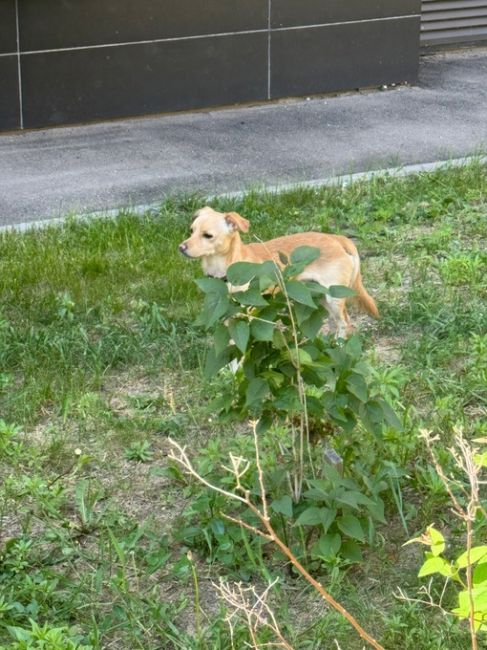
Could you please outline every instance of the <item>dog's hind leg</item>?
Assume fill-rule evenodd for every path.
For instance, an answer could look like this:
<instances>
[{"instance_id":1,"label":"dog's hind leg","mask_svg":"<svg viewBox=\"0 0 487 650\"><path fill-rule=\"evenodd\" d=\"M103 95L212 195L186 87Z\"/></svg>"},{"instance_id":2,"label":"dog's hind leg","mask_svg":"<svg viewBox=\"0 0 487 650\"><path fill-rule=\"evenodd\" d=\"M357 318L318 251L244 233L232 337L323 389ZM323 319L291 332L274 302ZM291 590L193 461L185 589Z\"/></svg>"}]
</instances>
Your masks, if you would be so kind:
<instances>
[{"instance_id":1,"label":"dog's hind leg","mask_svg":"<svg viewBox=\"0 0 487 650\"><path fill-rule=\"evenodd\" d=\"M347 338L353 331L348 313L346 309L346 302L344 298L339 299L326 296L325 301L325 305L328 311L330 324L331 328L338 338Z\"/></svg>"}]
</instances>

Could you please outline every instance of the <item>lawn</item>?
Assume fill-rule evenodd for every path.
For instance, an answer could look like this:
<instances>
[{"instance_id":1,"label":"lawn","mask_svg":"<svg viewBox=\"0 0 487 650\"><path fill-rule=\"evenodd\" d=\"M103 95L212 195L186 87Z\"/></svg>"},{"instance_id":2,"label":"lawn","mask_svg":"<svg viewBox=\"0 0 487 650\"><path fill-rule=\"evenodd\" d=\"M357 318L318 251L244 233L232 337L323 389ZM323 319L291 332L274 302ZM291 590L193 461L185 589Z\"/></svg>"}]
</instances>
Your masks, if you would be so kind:
<instances>
[{"instance_id":1,"label":"lawn","mask_svg":"<svg viewBox=\"0 0 487 650\"><path fill-rule=\"evenodd\" d=\"M210 380L202 373L212 336L194 324L204 299L194 280L202 275L199 264L185 259L177 250L202 199L197 196L167 200L158 211L139 217L124 212L115 220L68 221L62 226L0 237L0 649L224 650L233 648L223 606L212 583L224 578L264 588L268 579L281 578L272 593L272 606L283 633L295 650L327 649L358 650L364 645L346 621L328 608L276 550L221 518L234 507L223 498L209 493L168 460L168 436L185 445L203 476L224 485L228 453L252 455L252 431L248 421L217 417L212 402L230 380L227 371ZM361 422L349 433L330 425L325 442L344 458L344 476L352 481L380 480L385 515L361 546L361 559L356 561L339 554L319 559L310 550L314 526L294 525L275 510L284 535L307 567L387 650L465 650L471 647L468 626L436 608L398 598L398 587L414 599L429 579L417 577L424 548L402 545L434 523L447 539L450 558L465 548L464 532L419 433L424 428L439 434L438 453L448 472L453 470L448 450L456 427L469 439L487 437L487 170L475 164L402 178L383 176L343 188L301 189L277 195L250 193L240 200L221 199L211 202L217 209L238 211L251 221L251 234L263 239L312 229L353 236L361 253L364 285L376 299L382 318L377 322L355 315L371 388L380 392L401 419L402 431L386 426L375 436ZM263 472L271 485L279 465L273 444L286 445L286 426L277 433L262 435ZM243 648L249 639L244 625L236 624L234 648ZM486 539L487 521L479 517L474 525L477 544ZM455 589L446 587L444 609L455 607ZM443 583L435 580L431 592L438 601ZM479 633L479 647L487 648L486 633ZM261 644L270 639L263 630Z\"/></svg>"}]
</instances>

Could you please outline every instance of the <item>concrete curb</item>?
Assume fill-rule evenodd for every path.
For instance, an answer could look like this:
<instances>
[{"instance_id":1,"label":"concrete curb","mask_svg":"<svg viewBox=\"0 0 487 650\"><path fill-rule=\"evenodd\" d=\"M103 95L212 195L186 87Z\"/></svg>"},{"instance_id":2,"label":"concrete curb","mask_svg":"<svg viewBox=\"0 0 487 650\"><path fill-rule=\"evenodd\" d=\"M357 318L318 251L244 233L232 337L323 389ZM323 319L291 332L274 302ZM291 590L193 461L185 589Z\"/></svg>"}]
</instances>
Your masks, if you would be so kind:
<instances>
[{"instance_id":1,"label":"concrete curb","mask_svg":"<svg viewBox=\"0 0 487 650\"><path fill-rule=\"evenodd\" d=\"M329 186L340 186L344 187L358 181L369 180L376 177L387 176L404 177L412 174L433 172L442 168L461 167L476 161L487 166L487 156L479 155L425 163L413 164L364 172L355 173L306 181L301 181L261 187L255 190L258 194L275 194L301 188L319 188ZM138 216L158 210L162 202L129 206L62 217L45 219L4 226L0 226L0 233L11 232L26 232L30 230L62 225L69 219L74 219L82 221L97 218L114 219L123 212L129 212ZM240 199L251 192L252 188L245 190L204 196L208 201L218 198Z\"/></svg>"}]
</instances>

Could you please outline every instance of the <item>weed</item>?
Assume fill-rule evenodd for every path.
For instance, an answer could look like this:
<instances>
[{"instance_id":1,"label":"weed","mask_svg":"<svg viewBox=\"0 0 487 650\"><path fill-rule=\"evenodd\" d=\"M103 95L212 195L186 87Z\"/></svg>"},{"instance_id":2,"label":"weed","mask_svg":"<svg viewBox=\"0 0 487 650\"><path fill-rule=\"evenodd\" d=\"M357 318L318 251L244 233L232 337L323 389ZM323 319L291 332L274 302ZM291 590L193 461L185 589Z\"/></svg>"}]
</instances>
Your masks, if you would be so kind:
<instances>
[{"instance_id":1,"label":"weed","mask_svg":"<svg viewBox=\"0 0 487 650\"><path fill-rule=\"evenodd\" d=\"M143 441L141 442L133 442L130 447L125 450L125 456L127 460L132 460L142 462L147 462L153 459L153 453L151 450L149 441Z\"/></svg>"}]
</instances>

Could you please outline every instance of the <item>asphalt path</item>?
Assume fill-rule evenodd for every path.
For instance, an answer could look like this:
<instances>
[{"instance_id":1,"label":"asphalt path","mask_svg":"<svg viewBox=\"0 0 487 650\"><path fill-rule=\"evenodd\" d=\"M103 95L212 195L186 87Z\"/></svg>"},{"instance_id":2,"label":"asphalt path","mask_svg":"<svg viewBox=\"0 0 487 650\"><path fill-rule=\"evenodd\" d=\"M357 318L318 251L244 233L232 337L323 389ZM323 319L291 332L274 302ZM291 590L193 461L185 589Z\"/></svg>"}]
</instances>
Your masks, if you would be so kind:
<instances>
[{"instance_id":1,"label":"asphalt path","mask_svg":"<svg viewBox=\"0 0 487 650\"><path fill-rule=\"evenodd\" d=\"M45 129L0 135L0 226L24 224L38 220L58 218L66 215L157 203L169 195L199 191L208 195L331 177L346 174L461 157L487 151L487 51L485 47L426 56L421 59L419 84L321 97L303 98L268 104L156 116L63 128Z\"/></svg>"}]
</instances>

